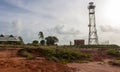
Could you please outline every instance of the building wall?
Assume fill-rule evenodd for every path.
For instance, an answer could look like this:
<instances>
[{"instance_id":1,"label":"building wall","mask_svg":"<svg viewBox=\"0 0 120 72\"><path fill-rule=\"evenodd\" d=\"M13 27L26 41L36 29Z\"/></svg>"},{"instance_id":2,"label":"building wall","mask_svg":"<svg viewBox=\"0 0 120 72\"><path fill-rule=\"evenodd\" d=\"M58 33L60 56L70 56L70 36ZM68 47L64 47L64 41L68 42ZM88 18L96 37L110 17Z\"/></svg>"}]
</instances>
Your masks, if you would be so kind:
<instances>
[{"instance_id":1,"label":"building wall","mask_svg":"<svg viewBox=\"0 0 120 72\"><path fill-rule=\"evenodd\" d=\"M17 45L15 44L19 45L24 44L23 42L19 41L0 41L0 44L8 44Z\"/></svg>"},{"instance_id":2,"label":"building wall","mask_svg":"<svg viewBox=\"0 0 120 72\"><path fill-rule=\"evenodd\" d=\"M74 40L74 45L84 45L85 44L85 40Z\"/></svg>"}]
</instances>

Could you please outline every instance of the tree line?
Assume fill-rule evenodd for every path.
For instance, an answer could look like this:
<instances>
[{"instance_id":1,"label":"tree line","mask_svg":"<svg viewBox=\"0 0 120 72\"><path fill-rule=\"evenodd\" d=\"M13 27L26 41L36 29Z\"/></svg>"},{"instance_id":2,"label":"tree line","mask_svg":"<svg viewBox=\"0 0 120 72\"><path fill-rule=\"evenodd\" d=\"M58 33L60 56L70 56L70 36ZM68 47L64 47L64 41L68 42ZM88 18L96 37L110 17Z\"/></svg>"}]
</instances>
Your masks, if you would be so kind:
<instances>
[{"instance_id":1,"label":"tree line","mask_svg":"<svg viewBox=\"0 0 120 72\"><path fill-rule=\"evenodd\" d=\"M31 43L34 44L47 45L56 45L56 43L60 40L55 36L50 36L44 37L44 35L42 31L41 30L38 34L38 36L40 40L40 41L35 40Z\"/></svg>"}]
</instances>

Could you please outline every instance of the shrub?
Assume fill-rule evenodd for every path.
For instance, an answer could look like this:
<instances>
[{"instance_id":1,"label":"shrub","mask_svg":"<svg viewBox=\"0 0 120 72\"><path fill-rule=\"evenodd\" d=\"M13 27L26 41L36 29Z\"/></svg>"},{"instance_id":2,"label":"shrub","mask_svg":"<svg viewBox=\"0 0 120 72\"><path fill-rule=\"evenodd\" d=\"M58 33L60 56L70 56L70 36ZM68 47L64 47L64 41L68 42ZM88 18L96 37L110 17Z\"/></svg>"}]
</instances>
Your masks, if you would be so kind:
<instances>
[{"instance_id":1,"label":"shrub","mask_svg":"<svg viewBox=\"0 0 120 72\"><path fill-rule=\"evenodd\" d=\"M55 57L59 58L61 60L68 60L66 61L71 62L79 60L84 60L90 57L90 55L83 53L71 50L65 49L59 49L61 50L57 51Z\"/></svg>"},{"instance_id":2,"label":"shrub","mask_svg":"<svg viewBox=\"0 0 120 72\"><path fill-rule=\"evenodd\" d=\"M28 59L34 59L35 58L32 54L28 53L26 57Z\"/></svg>"},{"instance_id":3,"label":"shrub","mask_svg":"<svg viewBox=\"0 0 120 72\"><path fill-rule=\"evenodd\" d=\"M41 45L45 45L45 40L41 40L40 43Z\"/></svg>"},{"instance_id":4,"label":"shrub","mask_svg":"<svg viewBox=\"0 0 120 72\"><path fill-rule=\"evenodd\" d=\"M119 51L114 49L111 49L106 51L107 55L110 55L116 57L118 59L120 59L120 52Z\"/></svg>"},{"instance_id":5,"label":"shrub","mask_svg":"<svg viewBox=\"0 0 120 72\"><path fill-rule=\"evenodd\" d=\"M79 60L86 60L91 57L91 54L84 53L71 50L65 49L52 49L48 48L50 49L39 49L39 53L43 55L48 59L53 60L59 62L65 63L70 62L79 62Z\"/></svg>"},{"instance_id":6,"label":"shrub","mask_svg":"<svg viewBox=\"0 0 120 72\"><path fill-rule=\"evenodd\" d=\"M53 60L57 62L65 63L72 62L80 62L84 60L88 60L91 56L91 54L84 53L72 50L68 49L64 49L63 48L61 49L60 49L56 48L58 49L52 48L31 48L33 49L30 48L26 48L21 50L18 52L18 55L25 57L28 59L32 59L35 57L31 54L33 50L35 52L36 52L40 55L38 56L42 56L49 60Z\"/></svg>"},{"instance_id":7,"label":"shrub","mask_svg":"<svg viewBox=\"0 0 120 72\"><path fill-rule=\"evenodd\" d=\"M38 41L36 40L35 40L31 43L34 45L38 45Z\"/></svg>"},{"instance_id":8,"label":"shrub","mask_svg":"<svg viewBox=\"0 0 120 72\"><path fill-rule=\"evenodd\" d=\"M35 58L32 54L25 50L23 50L21 51L17 54L23 57L26 57L28 59L34 59Z\"/></svg>"}]
</instances>

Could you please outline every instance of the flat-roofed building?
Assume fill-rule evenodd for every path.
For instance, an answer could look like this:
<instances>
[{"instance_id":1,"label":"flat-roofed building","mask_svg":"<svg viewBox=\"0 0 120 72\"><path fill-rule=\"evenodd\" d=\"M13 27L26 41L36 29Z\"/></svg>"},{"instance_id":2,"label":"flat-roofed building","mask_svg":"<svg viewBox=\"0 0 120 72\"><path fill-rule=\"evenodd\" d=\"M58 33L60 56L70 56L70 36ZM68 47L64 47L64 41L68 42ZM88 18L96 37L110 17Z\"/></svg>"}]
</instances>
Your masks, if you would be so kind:
<instances>
[{"instance_id":1,"label":"flat-roofed building","mask_svg":"<svg viewBox=\"0 0 120 72\"><path fill-rule=\"evenodd\" d=\"M85 40L81 39L77 39L75 40L74 41L74 45L84 45L85 44Z\"/></svg>"}]
</instances>

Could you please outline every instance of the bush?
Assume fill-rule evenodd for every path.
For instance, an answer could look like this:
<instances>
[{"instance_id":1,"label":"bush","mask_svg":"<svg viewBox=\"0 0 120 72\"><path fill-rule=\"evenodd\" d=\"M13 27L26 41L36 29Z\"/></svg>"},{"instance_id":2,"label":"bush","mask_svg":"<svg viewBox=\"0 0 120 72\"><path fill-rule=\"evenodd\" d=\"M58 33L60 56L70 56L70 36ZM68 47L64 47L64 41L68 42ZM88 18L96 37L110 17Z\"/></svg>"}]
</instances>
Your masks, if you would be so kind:
<instances>
[{"instance_id":1,"label":"bush","mask_svg":"<svg viewBox=\"0 0 120 72\"><path fill-rule=\"evenodd\" d=\"M27 52L26 54L26 58L29 59L34 59L34 56L30 53Z\"/></svg>"},{"instance_id":2,"label":"bush","mask_svg":"<svg viewBox=\"0 0 120 72\"><path fill-rule=\"evenodd\" d=\"M52 48L27 48L20 50L18 53L18 55L25 57L28 59L32 59L35 57L31 54L33 51L36 52L38 54L40 55L38 56L42 56L49 60L53 60L57 62L65 63L72 62L80 62L84 60L88 60L91 56L91 54L84 53L72 50L68 49L64 49L63 48L61 49L60 49L56 48L58 49Z\"/></svg>"},{"instance_id":3,"label":"bush","mask_svg":"<svg viewBox=\"0 0 120 72\"><path fill-rule=\"evenodd\" d=\"M62 60L66 61L65 60L69 62L73 62L79 60L84 60L90 57L90 55L83 53L70 50L66 49L61 49L57 52L56 53L55 57L59 58L62 62Z\"/></svg>"},{"instance_id":4,"label":"bush","mask_svg":"<svg viewBox=\"0 0 120 72\"><path fill-rule=\"evenodd\" d=\"M41 40L40 43L41 45L45 45L45 40Z\"/></svg>"},{"instance_id":5,"label":"bush","mask_svg":"<svg viewBox=\"0 0 120 72\"><path fill-rule=\"evenodd\" d=\"M91 57L91 54L84 53L71 50L65 49L52 49L48 48L50 49L39 49L39 53L43 55L48 59L53 60L57 62L67 63L68 62L79 62L79 60L86 60Z\"/></svg>"},{"instance_id":6,"label":"bush","mask_svg":"<svg viewBox=\"0 0 120 72\"><path fill-rule=\"evenodd\" d=\"M107 55L110 55L116 57L118 59L120 59L120 52L119 51L114 49L111 49L106 51Z\"/></svg>"},{"instance_id":7,"label":"bush","mask_svg":"<svg viewBox=\"0 0 120 72\"><path fill-rule=\"evenodd\" d=\"M38 45L38 41L36 40L35 40L31 43L34 45Z\"/></svg>"},{"instance_id":8,"label":"bush","mask_svg":"<svg viewBox=\"0 0 120 72\"><path fill-rule=\"evenodd\" d=\"M23 50L21 51L17 54L23 57L26 57L28 59L34 59L35 58L32 54L25 50Z\"/></svg>"}]
</instances>

